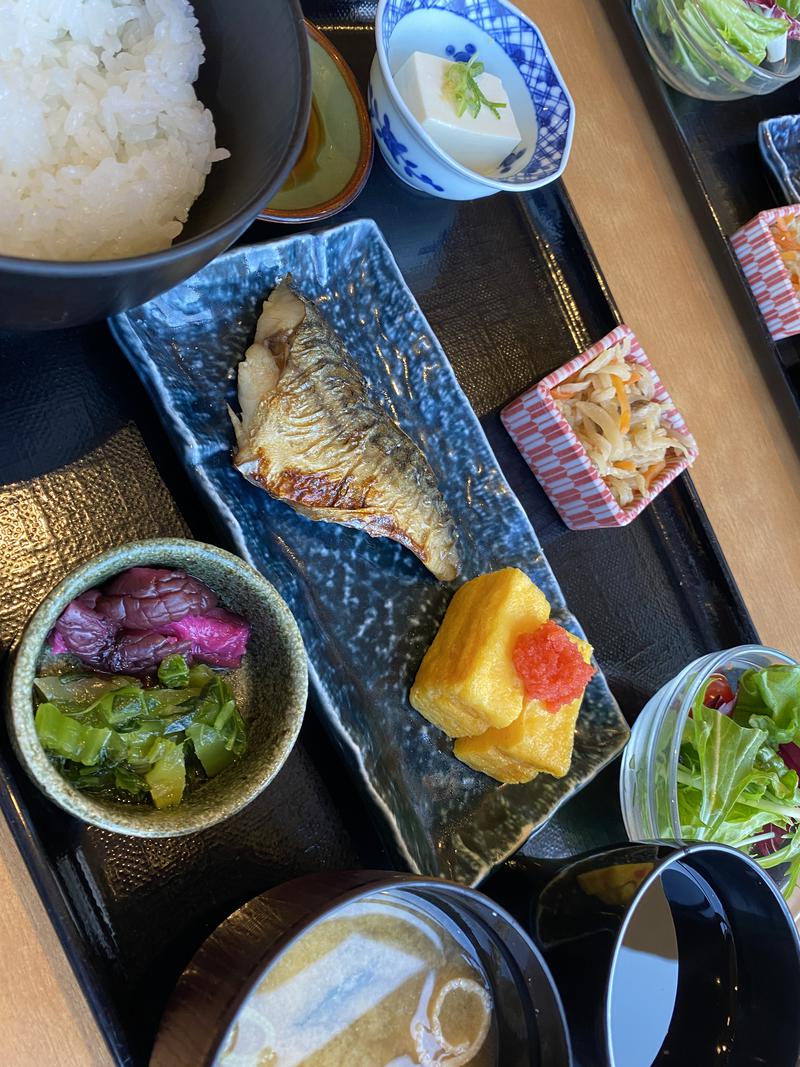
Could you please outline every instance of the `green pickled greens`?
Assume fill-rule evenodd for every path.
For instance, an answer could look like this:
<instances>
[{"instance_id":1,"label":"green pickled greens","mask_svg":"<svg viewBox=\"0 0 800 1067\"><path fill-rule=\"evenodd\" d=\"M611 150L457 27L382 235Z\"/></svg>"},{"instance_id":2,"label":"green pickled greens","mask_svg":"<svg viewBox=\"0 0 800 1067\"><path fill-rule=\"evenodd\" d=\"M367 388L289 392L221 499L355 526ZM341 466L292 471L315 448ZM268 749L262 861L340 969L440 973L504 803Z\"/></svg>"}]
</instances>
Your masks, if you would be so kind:
<instances>
[{"instance_id":1,"label":"green pickled greens","mask_svg":"<svg viewBox=\"0 0 800 1067\"><path fill-rule=\"evenodd\" d=\"M189 673L188 686L202 689L211 681L218 677L215 671L207 664L197 663L190 668Z\"/></svg>"},{"instance_id":2,"label":"green pickled greens","mask_svg":"<svg viewBox=\"0 0 800 1067\"><path fill-rule=\"evenodd\" d=\"M194 723L187 727L186 736L192 742L194 750L206 773L209 777L213 777L226 767L234 758L226 747L223 739L219 733L211 727L202 723Z\"/></svg>"},{"instance_id":3,"label":"green pickled greens","mask_svg":"<svg viewBox=\"0 0 800 1067\"><path fill-rule=\"evenodd\" d=\"M189 667L183 656L172 655L161 662L158 672L159 686L150 687L134 677L79 673L43 676L35 679L35 727L41 744L64 777L76 787L119 799L152 803L158 808L174 807L182 801L188 783L214 777L244 754L247 746L246 727L228 680L203 663Z\"/></svg>"},{"instance_id":4,"label":"green pickled greens","mask_svg":"<svg viewBox=\"0 0 800 1067\"><path fill-rule=\"evenodd\" d=\"M163 746L159 746L159 754L152 767L144 776L154 804L159 809L177 806L182 799L186 783L186 768L183 742L171 741Z\"/></svg>"},{"instance_id":5,"label":"green pickled greens","mask_svg":"<svg viewBox=\"0 0 800 1067\"><path fill-rule=\"evenodd\" d=\"M209 685L199 706L194 721L186 729L187 738L191 741L195 752L207 775L213 776L243 754L246 744L244 723L235 703L229 684L219 677Z\"/></svg>"},{"instance_id":6,"label":"green pickled greens","mask_svg":"<svg viewBox=\"0 0 800 1067\"><path fill-rule=\"evenodd\" d=\"M88 702L93 698L98 699L109 692L137 684L136 679L125 676L110 676L79 673L64 673L66 674L45 676L36 679L36 686L43 699L50 701L61 701Z\"/></svg>"},{"instance_id":7,"label":"green pickled greens","mask_svg":"<svg viewBox=\"0 0 800 1067\"><path fill-rule=\"evenodd\" d=\"M112 730L82 723L64 713L54 703L43 703L36 709L35 724L38 737L45 748L50 752L85 766L95 766L102 758L111 757L120 750L113 747L114 734Z\"/></svg>"},{"instance_id":8,"label":"green pickled greens","mask_svg":"<svg viewBox=\"0 0 800 1067\"><path fill-rule=\"evenodd\" d=\"M158 668L158 679L164 687L174 689L186 688L189 684L189 668L184 656L176 654L169 656L162 660Z\"/></svg>"},{"instance_id":9,"label":"green pickled greens","mask_svg":"<svg viewBox=\"0 0 800 1067\"><path fill-rule=\"evenodd\" d=\"M777 746L800 741L800 667L778 666L745 671L739 680L734 711L730 717L704 705L707 685L697 695L682 738L678 768L678 810L683 838L716 841L750 852L757 843L773 837L777 826L784 838L774 852L754 856L765 869L787 865L785 894L792 892L800 875L800 835L796 830L800 814L800 791L797 773L785 763Z\"/></svg>"}]
</instances>

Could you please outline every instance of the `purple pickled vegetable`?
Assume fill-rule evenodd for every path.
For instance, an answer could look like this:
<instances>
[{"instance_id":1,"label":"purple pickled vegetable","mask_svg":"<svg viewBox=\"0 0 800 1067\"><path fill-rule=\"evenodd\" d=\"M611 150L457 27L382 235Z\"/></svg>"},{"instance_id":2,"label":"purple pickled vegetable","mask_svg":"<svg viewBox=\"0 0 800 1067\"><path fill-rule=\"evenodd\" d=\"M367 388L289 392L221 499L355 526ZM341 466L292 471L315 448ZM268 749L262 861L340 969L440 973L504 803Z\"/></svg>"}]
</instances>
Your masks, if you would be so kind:
<instances>
[{"instance_id":1,"label":"purple pickled vegetable","mask_svg":"<svg viewBox=\"0 0 800 1067\"><path fill-rule=\"evenodd\" d=\"M213 608L204 615L191 614L162 628L162 632L190 642L193 656L207 664L231 669L238 668L245 653L250 633L250 627L243 619L221 608Z\"/></svg>"},{"instance_id":2,"label":"purple pickled vegetable","mask_svg":"<svg viewBox=\"0 0 800 1067\"><path fill-rule=\"evenodd\" d=\"M95 589L90 589L81 594L68 605L57 621L51 639L51 648L55 651L66 651L78 656L87 664L97 667L102 667L112 648L118 627L95 609L101 593Z\"/></svg>"},{"instance_id":3,"label":"purple pickled vegetable","mask_svg":"<svg viewBox=\"0 0 800 1067\"><path fill-rule=\"evenodd\" d=\"M61 635L55 627L49 637L50 651L56 655L66 653L69 651L68 646Z\"/></svg>"},{"instance_id":4,"label":"purple pickled vegetable","mask_svg":"<svg viewBox=\"0 0 800 1067\"><path fill-rule=\"evenodd\" d=\"M189 641L181 641L174 637L161 634L154 631L132 631L122 632L108 660L108 669L113 672L128 674L145 674L150 672L167 656L178 654L188 656L192 650Z\"/></svg>"},{"instance_id":5,"label":"purple pickled vegetable","mask_svg":"<svg viewBox=\"0 0 800 1067\"><path fill-rule=\"evenodd\" d=\"M69 652L90 666L108 671L132 674L146 674L154 671L165 657L177 654L215 666L237 669L246 650L251 628L244 620L218 606L218 598L204 583L182 572L163 568L135 567L117 575L102 588L87 590L70 603L60 617L49 637L50 650L56 654Z\"/></svg>"},{"instance_id":6,"label":"purple pickled vegetable","mask_svg":"<svg viewBox=\"0 0 800 1067\"><path fill-rule=\"evenodd\" d=\"M105 587L97 603L97 610L125 630L154 630L161 632L164 626L189 614L203 615L217 606L218 598L204 583L180 571L158 568L134 567L113 578Z\"/></svg>"}]
</instances>

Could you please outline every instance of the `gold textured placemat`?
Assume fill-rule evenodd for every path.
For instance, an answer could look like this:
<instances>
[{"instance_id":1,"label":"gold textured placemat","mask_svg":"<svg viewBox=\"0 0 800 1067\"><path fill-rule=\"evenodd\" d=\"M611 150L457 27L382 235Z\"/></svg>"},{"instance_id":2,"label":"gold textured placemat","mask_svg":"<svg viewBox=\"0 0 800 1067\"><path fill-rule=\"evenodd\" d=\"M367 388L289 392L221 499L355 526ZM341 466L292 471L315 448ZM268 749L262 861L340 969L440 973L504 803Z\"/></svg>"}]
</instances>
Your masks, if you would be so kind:
<instances>
[{"instance_id":1,"label":"gold textured placemat","mask_svg":"<svg viewBox=\"0 0 800 1067\"><path fill-rule=\"evenodd\" d=\"M108 439L104 444L73 463L30 480L0 486L0 653L5 652L17 637L30 613L50 590L76 566L101 551L128 540L164 536L189 536L190 532L162 480L137 428L131 423Z\"/></svg>"}]
</instances>

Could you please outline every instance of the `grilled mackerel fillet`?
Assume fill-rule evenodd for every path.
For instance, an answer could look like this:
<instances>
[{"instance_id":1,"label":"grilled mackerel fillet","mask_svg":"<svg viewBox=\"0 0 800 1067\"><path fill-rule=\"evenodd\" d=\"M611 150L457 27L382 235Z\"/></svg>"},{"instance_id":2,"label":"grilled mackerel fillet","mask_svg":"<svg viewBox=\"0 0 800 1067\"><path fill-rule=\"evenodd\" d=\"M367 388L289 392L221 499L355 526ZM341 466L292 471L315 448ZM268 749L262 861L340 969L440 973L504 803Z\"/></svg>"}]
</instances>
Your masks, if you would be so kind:
<instances>
[{"instance_id":1,"label":"grilled mackerel fillet","mask_svg":"<svg viewBox=\"0 0 800 1067\"><path fill-rule=\"evenodd\" d=\"M338 336L329 327L315 305L295 292L288 275L265 301L253 341L238 368L238 393L241 417L230 412L238 444L233 463L245 477L307 517L357 527L372 536L392 538L411 550L439 580L449 581L458 575L460 564L453 521L424 454L370 397L365 379Z\"/></svg>"}]
</instances>

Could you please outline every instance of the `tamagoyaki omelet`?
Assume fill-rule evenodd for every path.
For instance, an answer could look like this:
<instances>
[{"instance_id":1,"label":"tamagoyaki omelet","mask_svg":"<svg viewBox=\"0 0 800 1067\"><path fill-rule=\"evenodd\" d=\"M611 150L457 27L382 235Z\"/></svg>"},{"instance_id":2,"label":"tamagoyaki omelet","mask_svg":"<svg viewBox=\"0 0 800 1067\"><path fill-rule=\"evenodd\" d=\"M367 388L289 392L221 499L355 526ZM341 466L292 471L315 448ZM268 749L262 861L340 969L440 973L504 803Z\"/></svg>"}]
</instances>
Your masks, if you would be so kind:
<instances>
[{"instance_id":1,"label":"tamagoyaki omelet","mask_svg":"<svg viewBox=\"0 0 800 1067\"><path fill-rule=\"evenodd\" d=\"M550 607L545 597L526 574L514 567L476 577L455 593L438 632L420 666L409 697L413 707L456 740L454 754L470 766L503 782L525 782L542 770L559 777L567 773L571 760L574 731L585 686L594 671L589 665L592 647L549 621Z\"/></svg>"}]
</instances>

